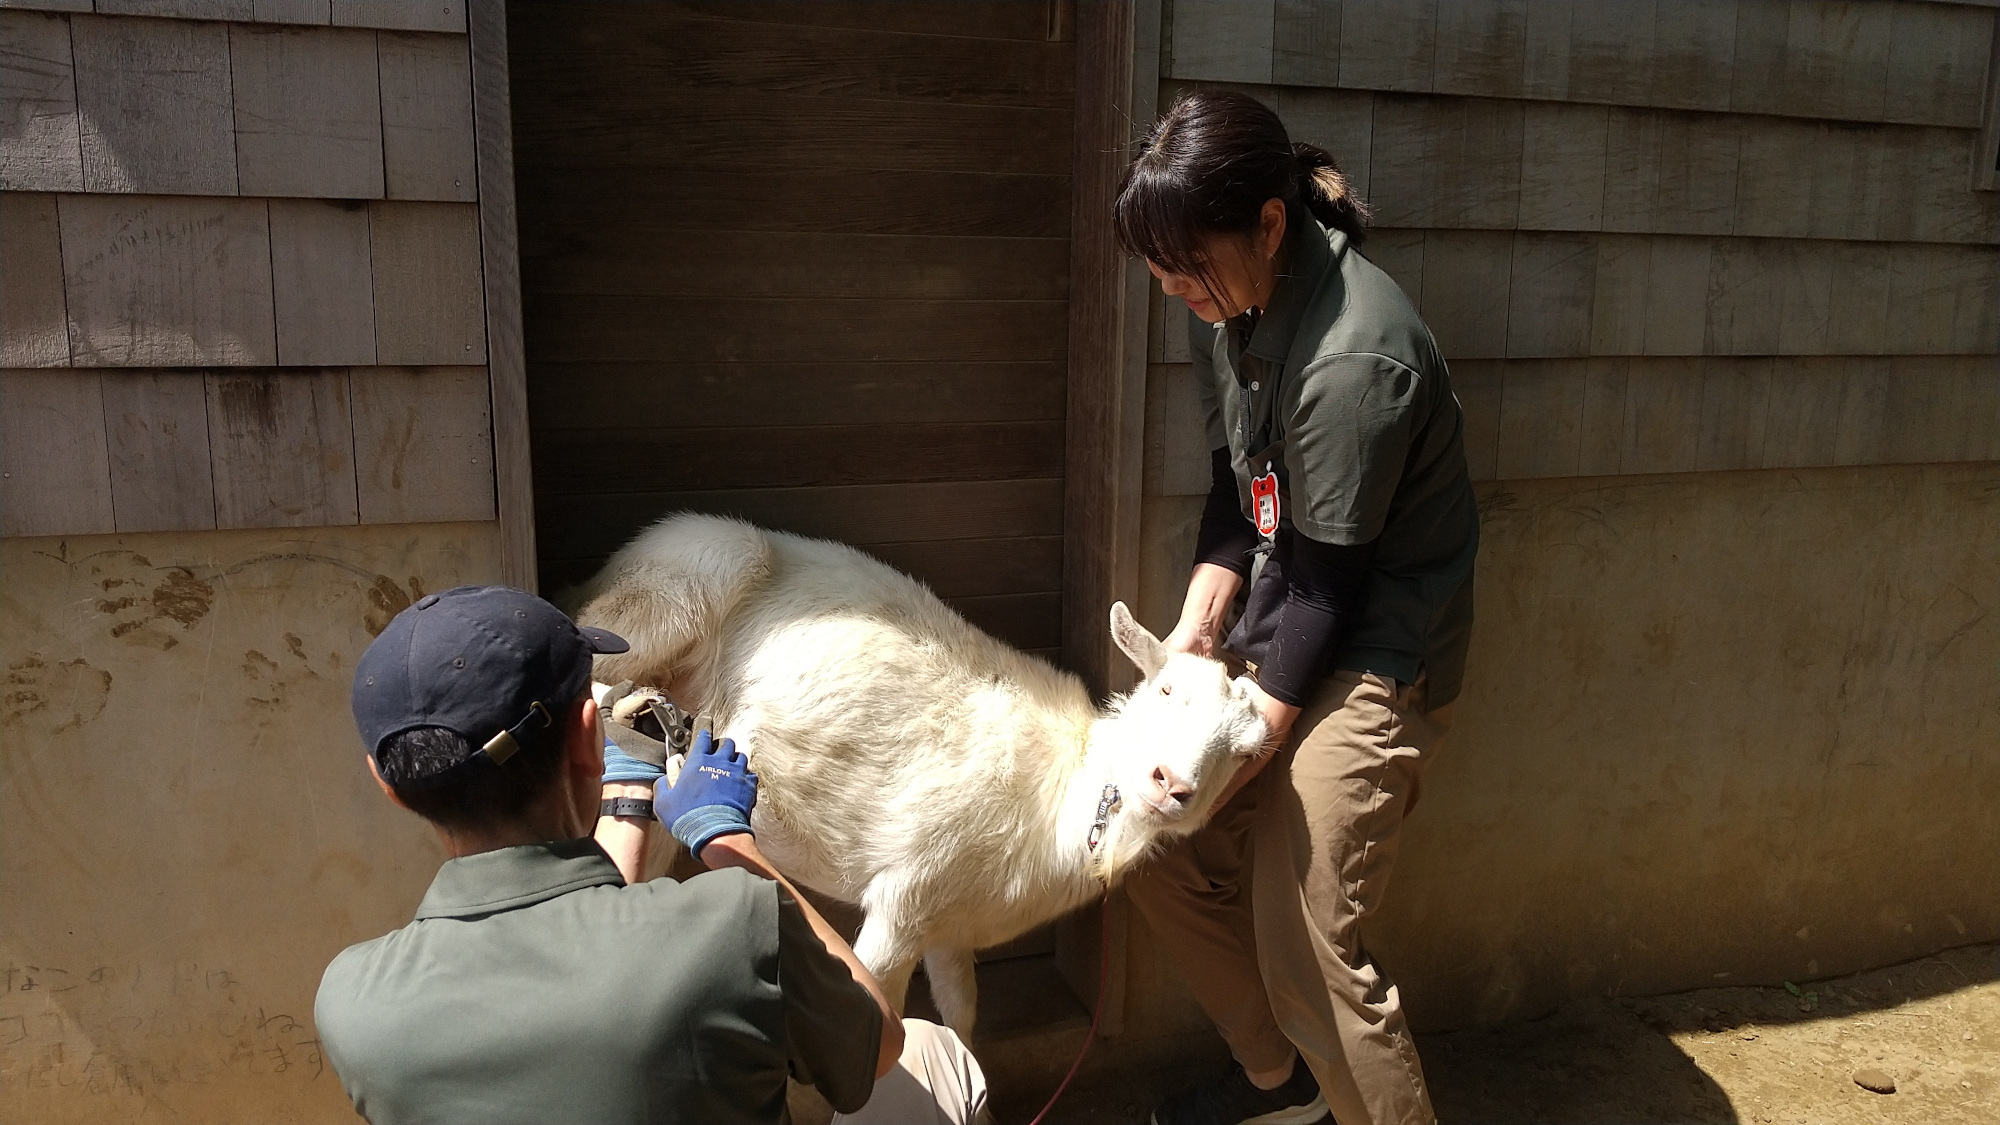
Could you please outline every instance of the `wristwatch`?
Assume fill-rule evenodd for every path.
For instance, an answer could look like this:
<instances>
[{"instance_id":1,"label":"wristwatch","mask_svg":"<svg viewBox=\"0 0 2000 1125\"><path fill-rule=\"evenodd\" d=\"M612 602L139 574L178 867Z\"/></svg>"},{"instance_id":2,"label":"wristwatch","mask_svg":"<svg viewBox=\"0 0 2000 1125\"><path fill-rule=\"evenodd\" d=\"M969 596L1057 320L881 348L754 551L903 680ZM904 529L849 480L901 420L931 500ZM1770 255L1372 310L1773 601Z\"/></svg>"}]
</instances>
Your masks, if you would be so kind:
<instances>
[{"instance_id":1,"label":"wristwatch","mask_svg":"<svg viewBox=\"0 0 2000 1125\"><path fill-rule=\"evenodd\" d=\"M655 819L654 803L650 798L630 797L603 798L599 807L599 817L629 817L645 819Z\"/></svg>"}]
</instances>

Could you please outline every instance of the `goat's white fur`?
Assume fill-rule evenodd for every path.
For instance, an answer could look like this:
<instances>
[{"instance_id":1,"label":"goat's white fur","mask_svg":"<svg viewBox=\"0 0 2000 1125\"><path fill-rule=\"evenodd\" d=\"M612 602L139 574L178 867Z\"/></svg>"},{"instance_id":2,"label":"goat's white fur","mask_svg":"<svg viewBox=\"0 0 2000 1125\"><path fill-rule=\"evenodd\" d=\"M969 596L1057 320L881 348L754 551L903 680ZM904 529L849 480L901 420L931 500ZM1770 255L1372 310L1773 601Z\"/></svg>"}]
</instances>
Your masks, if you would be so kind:
<instances>
[{"instance_id":1,"label":"goat's white fur","mask_svg":"<svg viewBox=\"0 0 2000 1125\"><path fill-rule=\"evenodd\" d=\"M597 679L653 685L711 718L718 735L734 738L761 778L753 825L763 850L790 878L866 911L855 951L899 1005L920 954L941 1013L960 1034L970 1036L976 1006L972 955L1088 902L1168 837L1195 829L1240 762L1261 745L1265 733L1246 688L1214 660L1169 652L1118 603L1110 612L1113 636L1147 680L1100 711L1078 679L975 630L916 581L848 546L764 530L727 518L685 514L664 519L620 551L580 593L578 621L618 632L632 644L629 654L598 657ZM1118 784L1122 797L1094 856L1086 842L1106 782ZM1178 776L1194 790L1178 801L1149 786L1156 766Z\"/></svg>"}]
</instances>

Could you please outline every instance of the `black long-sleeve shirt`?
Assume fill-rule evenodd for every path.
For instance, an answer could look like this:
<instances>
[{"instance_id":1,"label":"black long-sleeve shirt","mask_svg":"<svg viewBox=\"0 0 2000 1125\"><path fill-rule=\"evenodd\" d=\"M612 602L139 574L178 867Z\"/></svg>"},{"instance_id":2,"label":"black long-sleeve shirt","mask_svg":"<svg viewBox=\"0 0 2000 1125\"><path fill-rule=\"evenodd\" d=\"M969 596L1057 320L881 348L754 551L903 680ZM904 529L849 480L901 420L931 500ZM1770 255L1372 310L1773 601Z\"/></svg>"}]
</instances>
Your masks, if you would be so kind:
<instances>
[{"instance_id":1,"label":"black long-sleeve shirt","mask_svg":"<svg viewBox=\"0 0 2000 1125\"><path fill-rule=\"evenodd\" d=\"M1248 594L1244 610L1224 646L1257 665L1258 684L1267 694L1295 706L1303 706L1326 669L1352 615L1374 553L1375 542L1341 547L1317 541L1282 523L1272 549ZM1211 488L1202 513L1194 561L1224 566L1248 578L1259 535L1242 513L1229 451L1225 446L1212 452Z\"/></svg>"}]
</instances>

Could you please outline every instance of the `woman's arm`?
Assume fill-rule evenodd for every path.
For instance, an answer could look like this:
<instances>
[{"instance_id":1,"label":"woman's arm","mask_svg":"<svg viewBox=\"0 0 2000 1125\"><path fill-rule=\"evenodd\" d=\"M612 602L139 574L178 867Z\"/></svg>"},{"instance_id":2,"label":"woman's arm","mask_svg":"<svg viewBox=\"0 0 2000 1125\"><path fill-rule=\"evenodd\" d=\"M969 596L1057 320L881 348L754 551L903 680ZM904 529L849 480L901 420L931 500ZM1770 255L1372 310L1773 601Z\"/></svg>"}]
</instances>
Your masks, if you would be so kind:
<instances>
[{"instance_id":1,"label":"woman's arm","mask_svg":"<svg viewBox=\"0 0 2000 1125\"><path fill-rule=\"evenodd\" d=\"M1229 608L1248 573L1248 557L1258 538L1253 526L1241 514L1229 449L1225 446L1211 452L1211 488L1204 506L1195 551L1195 563L1179 623L1164 642L1170 650L1213 656L1220 639L1219 632Z\"/></svg>"}]
</instances>

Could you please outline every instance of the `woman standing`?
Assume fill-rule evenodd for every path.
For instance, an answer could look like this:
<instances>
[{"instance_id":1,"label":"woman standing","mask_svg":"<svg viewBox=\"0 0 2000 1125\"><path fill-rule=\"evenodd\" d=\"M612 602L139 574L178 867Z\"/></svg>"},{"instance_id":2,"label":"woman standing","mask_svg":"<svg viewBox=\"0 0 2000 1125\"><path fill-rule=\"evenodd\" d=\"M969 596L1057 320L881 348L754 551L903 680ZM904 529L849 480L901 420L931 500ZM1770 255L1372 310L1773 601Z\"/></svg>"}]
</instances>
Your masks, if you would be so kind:
<instances>
[{"instance_id":1,"label":"woman standing","mask_svg":"<svg viewBox=\"0 0 2000 1125\"><path fill-rule=\"evenodd\" d=\"M1422 765L1445 732L1447 706L1458 693L1470 631L1478 517L1461 443L1462 416L1433 337L1398 286L1357 251L1367 213L1326 151L1290 141L1278 117L1255 99L1227 91L1184 95L1157 124L1125 176L1114 215L1121 239L1190 310L1189 339L1212 450L1212 480L1185 605L1169 646L1245 661L1273 736L1268 753L1241 771L1210 824L1136 876L1129 889L1240 1064L1224 1081L1173 1096L1154 1113L1155 1125L1303 1125L1331 1111L1341 1125L1426 1125L1435 1120L1396 988L1369 956L1364 939L1393 865L1402 820L1416 800ZM1240 613L1225 639L1225 617L1240 600Z\"/></svg>"}]
</instances>

